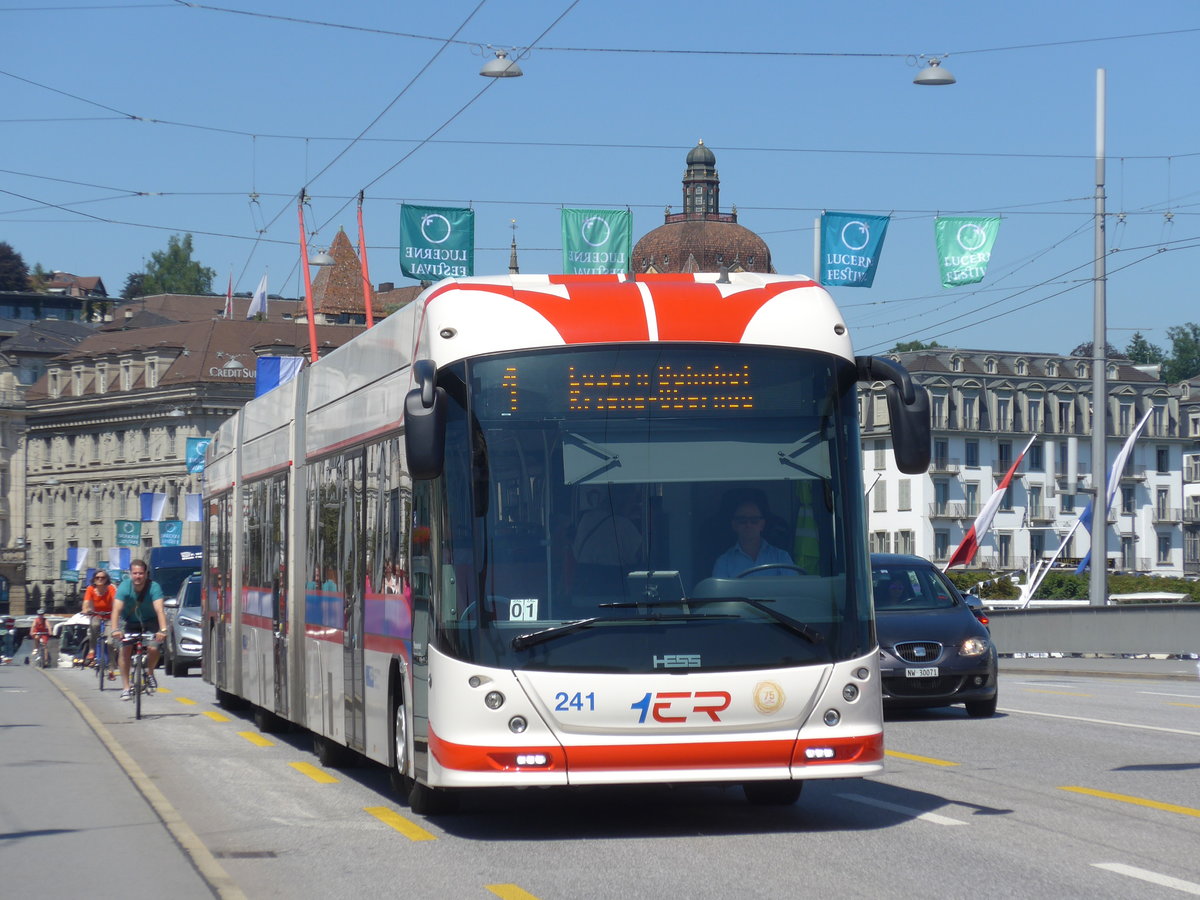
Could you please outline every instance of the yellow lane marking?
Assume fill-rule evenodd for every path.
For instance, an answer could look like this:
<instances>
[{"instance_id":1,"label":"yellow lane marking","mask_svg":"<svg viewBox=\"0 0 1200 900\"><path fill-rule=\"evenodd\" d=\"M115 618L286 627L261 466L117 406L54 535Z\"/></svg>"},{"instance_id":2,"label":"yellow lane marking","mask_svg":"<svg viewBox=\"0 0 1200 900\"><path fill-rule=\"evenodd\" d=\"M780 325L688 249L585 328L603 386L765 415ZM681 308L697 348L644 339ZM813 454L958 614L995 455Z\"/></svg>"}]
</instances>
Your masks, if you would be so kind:
<instances>
[{"instance_id":1,"label":"yellow lane marking","mask_svg":"<svg viewBox=\"0 0 1200 900\"><path fill-rule=\"evenodd\" d=\"M1200 708L1200 704L1196 704L1177 702L1169 702L1165 705L1179 706L1181 707L1194 708Z\"/></svg>"},{"instance_id":2,"label":"yellow lane marking","mask_svg":"<svg viewBox=\"0 0 1200 900\"><path fill-rule=\"evenodd\" d=\"M373 816L410 839L416 841L437 840L436 836L413 822L396 813L388 807L379 806L377 807L367 807L363 810Z\"/></svg>"},{"instance_id":3,"label":"yellow lane marking","mask_svg":"<svg viewBox=\"0 0 1200 900\"><path fill-rule=\"evenodd\" d=\"M291 762L290 766L318 783L336 783L340 780L317 767L305 762Z\"/></svg>"},{"instance_id":4,"label":"yellow lane marking","mask_svg":"<svg viewBox=\"0 0 1200 900\"><path fill-rule=\"evenodd\" d=\"M1084 697L1088 697L1092 696L1091 694L1075 692L1041 689L1025 688L1022 692L1048 694L1063 696Z\"/></svg>"},{"instance_id":5,"label":"yellow lane marking","mask_svg":"<svg viewBox=\"0 0 1200 900\"><path fill-rule=\"evenodd\" d=\"M163 687L157 687L156 690L157 693L168 694L172 693L171 689Z\"/></svg>"},{"instance_id":6,"label":"yellow lane marking","mask_svg":"<svg viewBox=\"0 0 1200 900\"><path fill-rule=\"evenodd\" d=\"M487 890L504 900L538 900L538 898L514 884L495 884L486 886Z\"/></svg>"},{"instance_id":7,"label":"yellow lane marking","mask_svg":"<svg viewBox=\"0 0 1200 900\"><path fill-rule=\"evenodd\" d=\"M222 723L231 721L230 718L218 712L210 710L206 710L202 714L216 722L222 722Z\"/></svg>"},{"instance_id":8,"label":"yellow lane marking","mask_svg":"<svg viewBox=\"0 0 1200 900\"><path fill-rule=\"evenodd\" d=\"M180 696L173 698L175 701L185 705L190 705L192 706L197 705L195 701L185 697Z\"/></svg>"},{"instance_id":9,"label":"yellow lane marking","mask_svg":"<svg viewBox=\"0 0 1200 900\"><path fill-rule=\"evenodd\" d=\"M1062 790L1103 798L1159 810L1200 818L1200 809L1193 808L1150 800L1133 796L1102 791L1076 786L1060 786Z\"/></svg>"},{"instance_id":10,"label":"yellow lane marking","mask_svg":"<svg viewBox=\"0 0 1200 900\"><path fill-rule=\"evenodd\" d=\"M900 759L911 761L924 763L937 766L951 767L959 765L955 762L889 750L885 750L885 755Z\"/></svg>"},{"instance_id":11,"label":"yellow lane marking","mask_svg":"<svg viewBox=\"0 0 1200 900\"><path fill-rule=\"evenodd\" d=\"M241 731L237 734L257 746L264 747L274 746L274 742L261 736L258 732L246 731Z\"/></svg>"}]
</instances>

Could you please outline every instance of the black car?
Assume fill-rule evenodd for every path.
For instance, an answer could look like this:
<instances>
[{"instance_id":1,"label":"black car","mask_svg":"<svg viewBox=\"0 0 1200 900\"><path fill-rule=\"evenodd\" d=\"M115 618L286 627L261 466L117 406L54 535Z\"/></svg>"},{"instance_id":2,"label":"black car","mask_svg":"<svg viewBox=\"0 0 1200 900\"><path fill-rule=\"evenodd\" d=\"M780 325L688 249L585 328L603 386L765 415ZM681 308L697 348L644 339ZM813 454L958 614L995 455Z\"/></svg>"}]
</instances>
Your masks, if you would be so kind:
<instances>
[{"instance_id":1,"label":"black car","mask_svg":"<svg viewBox=\"0 0 1200 900\"><path fill-rule=\"evenodd\" d=\"M921 557L891 554L871 554L871 564L884 705L890 708L933 708L962 703L971 717L992 717L997 707L997 653L987 628L981 623L958 590L933 564Z\"/></svg>"}]
</instances>

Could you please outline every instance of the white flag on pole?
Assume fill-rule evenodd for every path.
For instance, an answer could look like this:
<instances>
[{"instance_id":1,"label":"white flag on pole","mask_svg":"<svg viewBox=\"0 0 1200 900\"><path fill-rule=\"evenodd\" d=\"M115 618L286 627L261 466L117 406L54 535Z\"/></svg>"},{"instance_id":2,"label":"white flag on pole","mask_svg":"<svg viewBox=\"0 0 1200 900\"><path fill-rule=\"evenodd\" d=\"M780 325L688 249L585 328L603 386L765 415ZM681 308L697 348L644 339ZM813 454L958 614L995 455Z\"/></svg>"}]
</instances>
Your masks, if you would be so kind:
<instances>
[{"instance_id":1,"label":"white flag on pole","mask_svg":"<svg viewBox=\"0 0 1200 900\"><path fill-rule=\"evenodd\" d=\"M265 271L259 284L253 295L247 314L247 319L253 319L257 314L261 314L266 318L267 312L268 274Z\"/></svg>"}]
</instances>

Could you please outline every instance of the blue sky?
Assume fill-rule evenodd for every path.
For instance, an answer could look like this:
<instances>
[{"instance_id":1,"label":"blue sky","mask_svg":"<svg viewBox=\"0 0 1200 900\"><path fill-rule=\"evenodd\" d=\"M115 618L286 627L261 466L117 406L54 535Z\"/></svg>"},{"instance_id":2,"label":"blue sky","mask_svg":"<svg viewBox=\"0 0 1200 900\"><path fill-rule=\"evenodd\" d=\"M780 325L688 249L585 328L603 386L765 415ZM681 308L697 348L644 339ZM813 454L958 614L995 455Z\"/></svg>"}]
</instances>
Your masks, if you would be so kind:
<instances>
[{"instance_id":1,"label":"blue sky","mask_svg":"<svg viewBox=\"0 0 1200 900\"><path fill-rule=\"evenodd\" d=\"M665 205L679 210L685 154L700 138L716 152L723 206L768 242L778 272L811 274L813 220L825 209L893 215L873 288L836 290L858 352L880 352L899 340L922 339L965 348L1066 352L1091 338L1096 69L1107 70L1108 340L1123 348L1136 329L1166 348L1168 327L1200 319L1190 272L1200 260L1200 124L1193 90L1200 79L1200 7L1194 0L1072 3L817 3L593 0L443 0L439 3L214 0L208 7L162 2L2 0L0 235L31 265L102 277L113 295L173 233L193 232L196 258L248 293L268 268L272 291L298 297L296 195L304 186L313 197L307 216L315 247L329 244L340 225L356 240L355 198L362 189L372 280L401 282L397 245L402 201L476 209L476 274L506 272L514 218L522 272L561 270L560 207L630 207L635 239L661 223ZM932 225L938 213L1004 217L986 281L944 291L938 277ZM481 79L484 46L532 48L521 61L522 79ZM938 89L911 84L921 54L942 56L959 83Z\"/></svg>"}]
</instances>

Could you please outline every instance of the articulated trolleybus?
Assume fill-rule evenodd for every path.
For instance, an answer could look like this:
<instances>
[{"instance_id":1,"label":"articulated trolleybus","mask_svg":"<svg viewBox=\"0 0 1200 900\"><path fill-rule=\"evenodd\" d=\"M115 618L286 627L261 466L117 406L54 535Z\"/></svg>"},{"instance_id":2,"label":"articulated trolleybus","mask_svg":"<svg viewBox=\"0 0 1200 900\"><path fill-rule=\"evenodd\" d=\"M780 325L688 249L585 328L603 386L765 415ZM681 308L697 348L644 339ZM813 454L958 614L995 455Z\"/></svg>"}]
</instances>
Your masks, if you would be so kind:
<instances>
[{"instance_id":1,"label":"articulated trolleybus","mask_svg":"<svg viewBox=\"0 0 1200 900\"><path fill-rule=\"evenodd\" d=\"M929 397L900 367L885 359L854 356L846 327L829 294L805 277L725 273L635 276L513 276L447 280L244 409L220 428L207 453L204 675L223 704L252 704L260 728L292 723L310 731L323 764L353 752L390 766L393 783L420 813L452 808L462 788L697 782L740 783L753 803L793 803L805 779L862 777L883 768L882 712L866 538L856 383L879 382L886 391L897 465L905 472L923 472L929 461Z\"/></svg>"}]
</instances>

